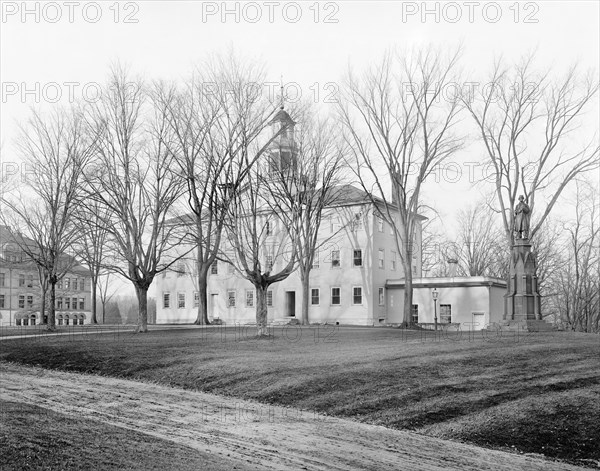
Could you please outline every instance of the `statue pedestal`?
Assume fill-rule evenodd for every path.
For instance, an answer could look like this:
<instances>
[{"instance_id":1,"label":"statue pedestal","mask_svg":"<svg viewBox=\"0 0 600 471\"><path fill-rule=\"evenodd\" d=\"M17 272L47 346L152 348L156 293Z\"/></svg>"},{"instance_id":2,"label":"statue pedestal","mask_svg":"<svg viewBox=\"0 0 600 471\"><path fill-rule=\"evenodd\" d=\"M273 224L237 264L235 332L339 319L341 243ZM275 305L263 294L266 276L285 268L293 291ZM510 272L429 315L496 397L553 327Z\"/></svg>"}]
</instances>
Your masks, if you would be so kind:
<instances>
[{"instance_id":1,"label":"statue pedestal","mask_svg":"<svg viewBox=\"0 0 600 471\"><path fill-rule=\"evenodd\" d=\"M540 303L541 298L538 291L536 271L536 263L535 258L531 251L531 245L528 239L516 239L511 252L509 271L509 279L507 285L507 291L505 298L504 321L526 322L527 323L535 324L539 331L540 322L542 322Z\"/></svg>"}]
</instances>

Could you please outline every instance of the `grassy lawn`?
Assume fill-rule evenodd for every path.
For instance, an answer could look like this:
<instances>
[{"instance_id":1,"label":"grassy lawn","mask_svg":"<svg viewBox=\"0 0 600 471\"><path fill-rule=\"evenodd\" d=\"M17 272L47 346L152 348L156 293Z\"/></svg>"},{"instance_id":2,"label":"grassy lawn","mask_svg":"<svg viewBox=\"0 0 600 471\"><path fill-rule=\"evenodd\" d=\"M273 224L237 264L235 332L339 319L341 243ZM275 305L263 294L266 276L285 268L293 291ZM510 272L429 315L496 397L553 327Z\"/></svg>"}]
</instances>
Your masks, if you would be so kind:
<instances>
[{"instance_id":1,"label":"grassy lawn","mask_svg":"<svg viewBox=\"0 0 600 471\"><path fill-rule=\"evenodd\" d=\"M252 328L217 327L206 329L156 331L137 335L126 332L114 334L29 338L0 342L0 359L39 366L147 381L316 411L327 414L515 452L542 454L550 458L600 467L600 336L567 332L531 333L506 333L501 337L450 333L434 340L433 333L411 332L387 328L301 327L275 328L273 339L254 340Z\"/></svg>"},{"instance_id":2,"label":"grassy lawn","mask_svg":"<svg viewBox=\"0 0 600 471\"><path fill-rule=\"evenodd\" d=\"M120 325L93 325L89 324L79 325L57 325L55 331L48 331L46 325L37 324L32 326L0 326L0 338L4 337L23 336L42 336L51 335L59 333L65 333L88 332L92 333L111 330L125 330L130 331L134 329L134 326Z\"/></svg>"},{"instance_id":3,"label":"grassy lawn","mask_svg":"<svg viewBox=\"0 0 600 471\"><path fill-rule=\"evenodd\" d=\"M185 471L194 471L205 469L220 471L228 471L235 468L224 462L223 457L215 457L188 447L133 431L93 421L61 414L32 405L0 400L0 469L8 471L39 470L124 469L144 469L161 471L167 469L175 469Z\"/></svg>"}]
</instances>

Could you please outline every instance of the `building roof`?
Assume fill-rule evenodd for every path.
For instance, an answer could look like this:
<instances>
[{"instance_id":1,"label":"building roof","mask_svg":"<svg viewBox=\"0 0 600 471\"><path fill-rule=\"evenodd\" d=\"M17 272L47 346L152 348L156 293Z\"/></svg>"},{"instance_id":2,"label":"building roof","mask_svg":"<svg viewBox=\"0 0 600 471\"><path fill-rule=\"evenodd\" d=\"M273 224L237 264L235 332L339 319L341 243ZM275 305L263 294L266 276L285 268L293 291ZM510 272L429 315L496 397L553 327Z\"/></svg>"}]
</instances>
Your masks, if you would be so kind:
<instances>
[{"instance_id":1,"label":"building roof","mask_svg":"<svg viewBox=\"0 0 600 471\"><path fill-rule=\"evenodd\" d=\"M19 244L25 244L31 247L36 247L36 242L20 233L14 233L8 226L0 225L0 266L12 266L16 263L24 269L26 267L31 268L35 268L35 262L26 255L22 250ZM79 263L75 257L63 253L58 259L65 260L72 265L68 273L86 276L90 274L89 270ZM15 262L8 261L5 257L8 254L14 254L18 252L22 256L22 260Z\"/></svg>"},{"instance_id":2,"label":"building roof","mask_svg":"<svg viewBox=\"0 0 600 471\"><path fill-rule=\"evenodd\" d=\"M502 288L506 288L507 284L505 280L497 278L481 276L475 276L471 277L433 277L413 278L413 288L431 288L454 287L470 287L493 286ZM391 280L386 280L386 288L403 288L405 284L405 280L403 279Z\"/></svg>"},{"instance_id":3,"label":"building roof","mask_svg":"<svg viewBox=\"0 0 600 471\"><path fill-rule=\"evenodd\" d=\"M277 122L290 123L288 124L294 125L296 124L282 106L273 118L269 123L270 124Z\"/></svg>"}]
</instances>

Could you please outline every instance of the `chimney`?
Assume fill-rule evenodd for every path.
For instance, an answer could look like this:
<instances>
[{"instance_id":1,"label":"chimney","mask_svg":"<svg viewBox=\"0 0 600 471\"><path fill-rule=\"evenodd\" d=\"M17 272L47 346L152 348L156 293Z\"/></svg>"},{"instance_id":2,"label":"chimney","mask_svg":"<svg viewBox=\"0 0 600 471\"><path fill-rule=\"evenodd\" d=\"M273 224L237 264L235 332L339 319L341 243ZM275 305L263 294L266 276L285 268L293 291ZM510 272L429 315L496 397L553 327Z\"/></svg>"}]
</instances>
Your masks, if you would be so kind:
<instances>
[{"instance_id":1,"label":"chimney","mask_svg":"<svg viewBox=\"0 0 600 471\"><path fill-rule=\"evenodd\" d=\"M453 277L452 278L456 277L457 273L457 269L458 261L457 259L449 258L447 260L449 271L449 277Z\"/></svg>"}]
</instances>

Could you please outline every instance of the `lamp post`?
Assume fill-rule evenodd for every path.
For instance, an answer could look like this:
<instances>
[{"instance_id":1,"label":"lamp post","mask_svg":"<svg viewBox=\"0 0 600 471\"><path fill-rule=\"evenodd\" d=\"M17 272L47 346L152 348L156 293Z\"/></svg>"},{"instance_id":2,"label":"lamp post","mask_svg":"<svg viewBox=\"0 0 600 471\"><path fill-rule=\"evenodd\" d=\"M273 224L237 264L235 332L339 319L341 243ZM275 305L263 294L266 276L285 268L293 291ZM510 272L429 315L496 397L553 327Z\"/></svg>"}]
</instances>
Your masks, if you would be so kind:
<instances>
[{"instance_id":1,"label":"lamp post","mask_svg":"<svg viewBox=\"0 0 600 471\"><path fill-rule=\"evenodd\" d=\"M435 287L432 291L432 298L434 302L434 328L436 332L437 330L437 305L438 293Z\"/></svg>"}]
</instances>

